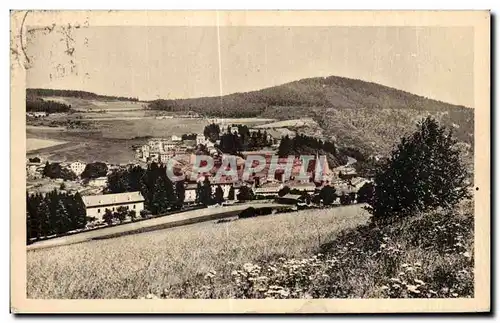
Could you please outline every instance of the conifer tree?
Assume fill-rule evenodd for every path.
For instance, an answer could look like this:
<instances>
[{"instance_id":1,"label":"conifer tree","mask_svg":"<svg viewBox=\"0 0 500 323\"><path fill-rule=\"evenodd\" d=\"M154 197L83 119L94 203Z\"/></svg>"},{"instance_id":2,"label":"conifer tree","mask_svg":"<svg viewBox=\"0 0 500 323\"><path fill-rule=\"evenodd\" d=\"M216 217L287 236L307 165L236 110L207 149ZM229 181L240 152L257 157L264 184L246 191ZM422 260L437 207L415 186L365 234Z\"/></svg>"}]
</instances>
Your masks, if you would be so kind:
<instances>
[{"instance_id":1,"label":"conifer tree","mask_svg":"<svg viewBox=\"0 0 500 323\"><path fill-rule=\"evenodd\" d=\"M375 195L370 203L371 211L377 221L383 222L392 218L404 217L434 209L438 207L451 208L461 200L470 196L468 189L468 174L467 170L462 162L456 139L452 136L452 132L441 126L431 116L418 123L418 130L410 136L403 137L400 143L394 151L389 159L375 177Z\"/></svg>"}]
</instances>

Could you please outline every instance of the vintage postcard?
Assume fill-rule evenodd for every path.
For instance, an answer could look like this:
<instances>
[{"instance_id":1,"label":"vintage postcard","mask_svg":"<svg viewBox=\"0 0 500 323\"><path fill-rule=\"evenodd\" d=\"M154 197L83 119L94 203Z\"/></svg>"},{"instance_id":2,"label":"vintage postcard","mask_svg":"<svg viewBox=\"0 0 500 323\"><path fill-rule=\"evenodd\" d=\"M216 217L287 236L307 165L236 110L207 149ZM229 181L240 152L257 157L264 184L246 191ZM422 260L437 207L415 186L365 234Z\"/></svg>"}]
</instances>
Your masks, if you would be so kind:
<instances>
[{"instance_id":1,"label":"vintage postcard","mask_svg":"<svg viewBox=\"0 0 500 323\"><path fill-rule=\"evenodd\" d=\"M11 312L16 313L295 313L490 312L490 13L486 11L11 11Z\"/></svg>"}]
</instances>

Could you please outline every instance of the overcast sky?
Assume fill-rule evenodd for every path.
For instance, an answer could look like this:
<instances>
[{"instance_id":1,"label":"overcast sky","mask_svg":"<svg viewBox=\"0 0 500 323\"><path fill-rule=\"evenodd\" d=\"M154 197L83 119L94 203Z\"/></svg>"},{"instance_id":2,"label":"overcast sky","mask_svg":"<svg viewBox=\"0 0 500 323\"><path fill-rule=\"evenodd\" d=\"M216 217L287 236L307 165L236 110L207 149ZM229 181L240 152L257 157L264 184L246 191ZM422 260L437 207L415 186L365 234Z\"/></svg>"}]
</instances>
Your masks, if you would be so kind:
<instances>
[{"instance_id":1,"label":"overcast sky","mask_svg":"<svg viewBox=\"0 0 500 323\"><path fill-rule=\"evenodd\" d=\"M66 43L59 32L46 33L37 32L29 37L27 51L33 62L27 74L27 87L85 90L102 94L136 97L143 99L201 97L255 90L304 78L335 75L375 82L446 102L473 107L473 28L418 27L219 27L110 27L90 27L73 30L69 46L75 48L72 58L66 54Z\"/></svg>"}]
</instances>

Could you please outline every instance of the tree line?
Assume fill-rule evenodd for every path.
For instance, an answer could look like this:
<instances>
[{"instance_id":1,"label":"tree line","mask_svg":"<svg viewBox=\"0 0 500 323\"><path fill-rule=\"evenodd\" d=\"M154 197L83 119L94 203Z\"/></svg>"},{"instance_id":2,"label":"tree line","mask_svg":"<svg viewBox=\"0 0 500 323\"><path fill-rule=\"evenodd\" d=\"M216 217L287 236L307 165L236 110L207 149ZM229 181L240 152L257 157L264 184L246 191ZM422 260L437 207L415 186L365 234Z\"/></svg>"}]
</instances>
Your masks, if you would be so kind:
<instances>
[{"instance_id":1,"label":"tree line","mask_svg":"<svg viewBox=\"0 0 500 323\"><path fill-rule=\"evenodd\" d=\"M26 194L27 212L27 235L28 243L33 239L37 240L44 237L56 234L61 234L72 230L85 228L87 221L86 212L82 199L79 193L73 195L55 190L44 195L40 194Z\"/></svg>"},{"instance_id":2,"label":"tree line","mask_svg":"<svg viewBox=\"0 0 500 323\"><path fill-rule=\"evenodd\" d=\"M71 110L71 105L67 105L63 103L48 100L46 101L40 98L33 100L26 100L26 112L44 112L48 114L53 113L65 113Z\"/></svg>"},{"instance_id":3,"label":"tree line","mask_svg":"<svg viewBox=\"0 0 500 323\"><path fill-rule=\"evenodd\" d=\"M219 125L212 123L212 124L205 126L203 134L213 142L220 139L220 143L218 147L223 153L232 154L236 154L241 151L248 150L258 150L272 145L275 141L267 135L267 131L264 130L263 133L260 129L257 131L251 132L247 125L243 125L239 124L235 125L228 125L223 134L221 136L221 130ZM236 126L238 130L237 132L231 132L231 127Z\"/></svg>"},{"instance_id":4,"label":"tree line","mask_svg":"<svg viewBox=\"0 0 500 323\"><path fill-rule=\"evenodd\" d=\"M72 97L84 99L101 99L105 100L128 101L134 101L136 102L140 100L136 97L129 97L115 96L101 95L94 93L85 91L73 90L46 89L41 89L37 88L31 89L27 89L27 97L36 97L53 96Z\"/></svg>"},{"instance_id":5,"label":"tree line","mask_svg":"<svg viewBox=\"0 0 500 323\"><path fill-rule=\"evenodd\" d=\"M145 169L140 166L130 166L125 169L119 169L112 172L108 175L108 181L106 193L118 193L140 191L145 199L144 206L154 214L161 214L173 209L180 209L184 203L185 193L184 181L172 182L167 175L165 165L152 163Z\"/></svg>"},{"instance_id":6,"label":"tree line","mask_svg":"<svg viewBox=\"0 0 500 323\"><path fill-rule=\"evenodd\" d=\"M60 163L55 162L50 164L47 160L42 173L43 176L55 179L59 178L65 180L76 180L77 176L71 169L61 166ZM85 168L80 177L87 180L107 176L108 168L106 164L102 162L95 162L87 164Z\"/></svg>"}]
</instances>

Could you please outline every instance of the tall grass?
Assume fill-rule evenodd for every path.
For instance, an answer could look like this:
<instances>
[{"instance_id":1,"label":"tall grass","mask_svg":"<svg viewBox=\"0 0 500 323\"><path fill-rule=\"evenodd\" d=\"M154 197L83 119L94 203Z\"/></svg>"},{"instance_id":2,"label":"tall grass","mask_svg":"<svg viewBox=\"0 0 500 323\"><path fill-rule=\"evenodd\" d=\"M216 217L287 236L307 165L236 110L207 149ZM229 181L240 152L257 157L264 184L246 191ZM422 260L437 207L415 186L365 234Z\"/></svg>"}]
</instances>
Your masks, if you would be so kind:
<instances>
[{"instance_id":1,"label":"tall grass","mask_svg":"<svg viewBox=\"0 0 500 323\"><path fill-rule=\"evenodd\" d=\"M220 224L206 223L150 233L32 252L28 252L28 297L33 298L290 298L462 298L473 297L474 275L473 233L474 221L471 202L453 211L439 211L413 216L387 226L379 227L370 223L368 214L358 206L352 206L319 211L307 211L241 220Z\"/></svg>"},{"instance_id":2,"label":"tall grass","mask_svg":"<svg viewBox=\"0 0 500 323\"><path fill-rule=\"evenodd\" d=\"M27 256L28 282L27 290L29 298L134 298L151 293L160 294L165 288L182 292L182 288L186 283L194 285L192 294L187 288L185 294L178 296L195 297L193 290L206 284L205 275L212 270L229 275L233 269L248 262L267 262L280 257L306 257L318 251L321 245L333 239L340 232L368 222L369 215L357 205L340 208L302 211L293 213L247 219L217 224L213 223L204 223L147 233L29 252ZM218 298L230 293L230 285L222 280L218 286Z\"/></svg>"}]
</instances>

